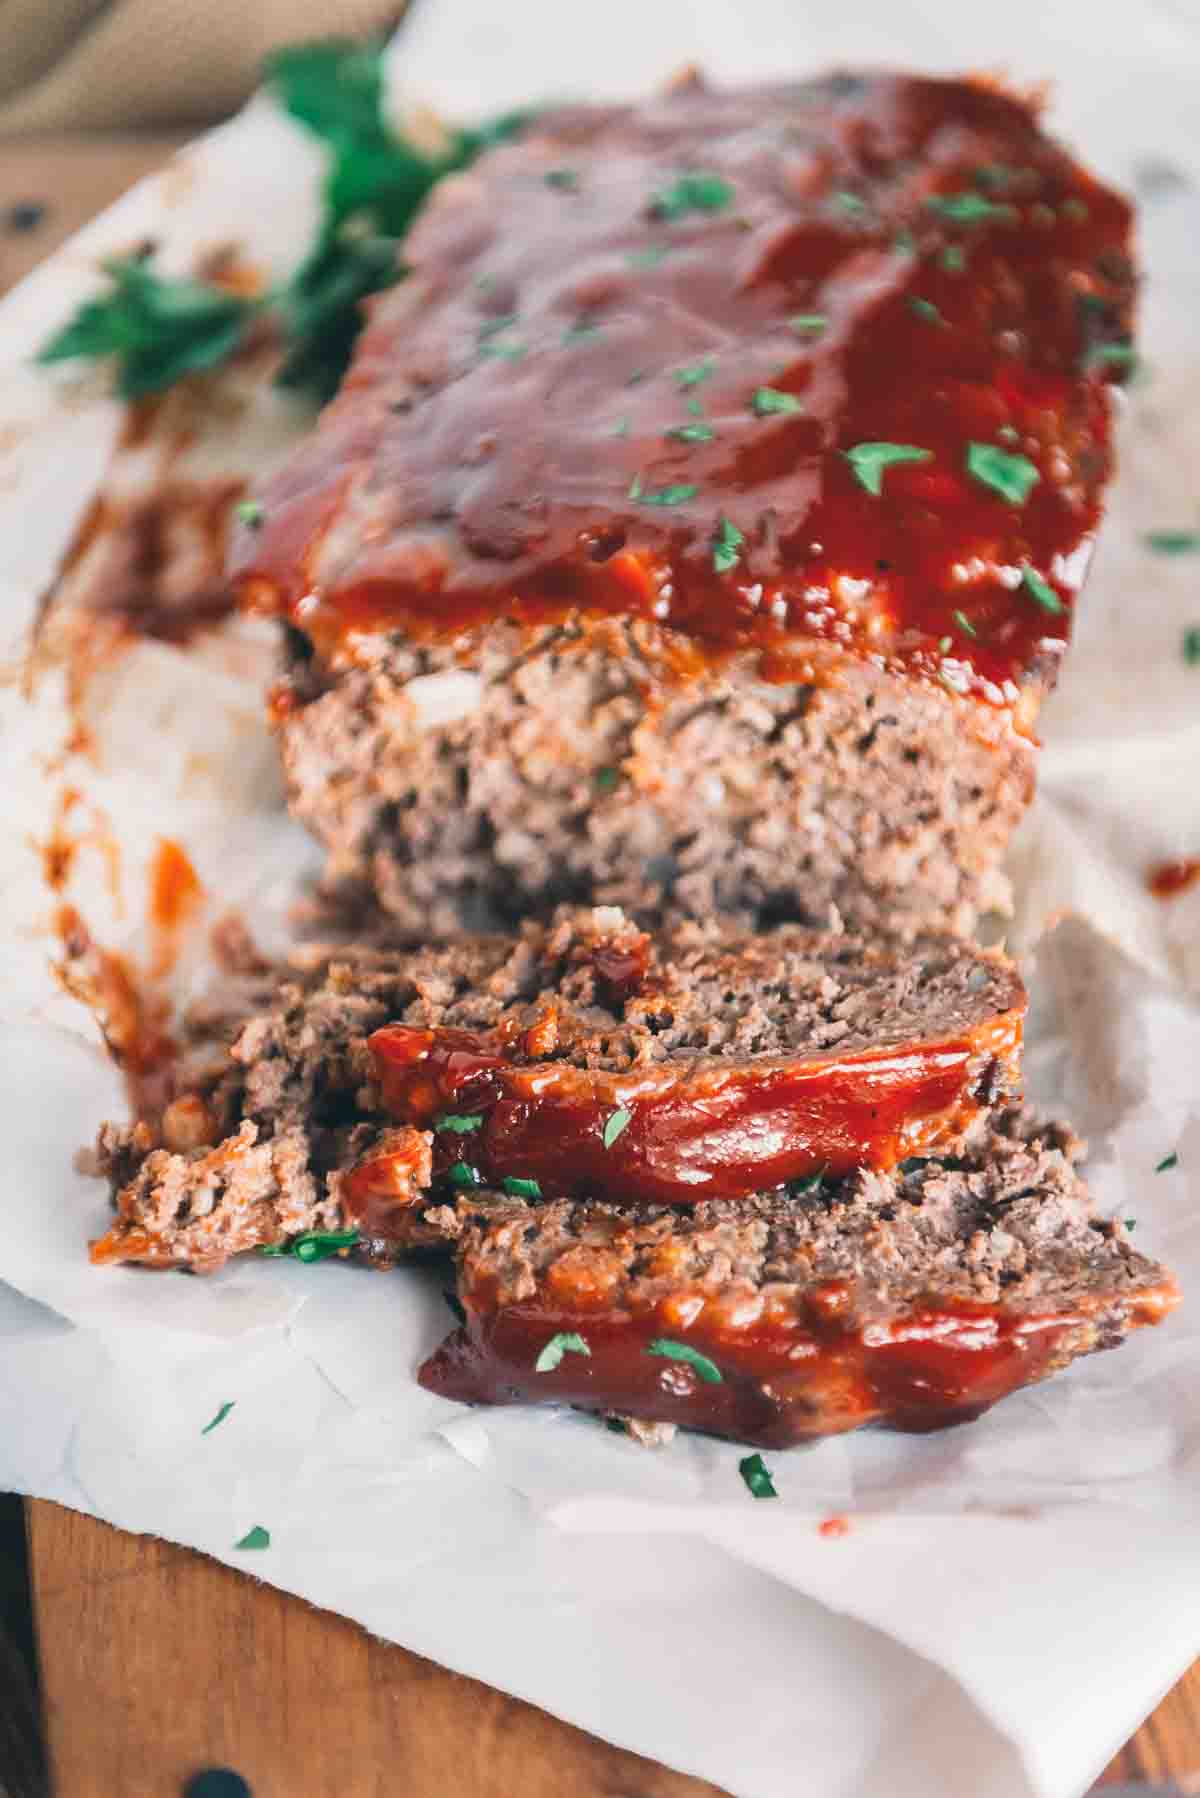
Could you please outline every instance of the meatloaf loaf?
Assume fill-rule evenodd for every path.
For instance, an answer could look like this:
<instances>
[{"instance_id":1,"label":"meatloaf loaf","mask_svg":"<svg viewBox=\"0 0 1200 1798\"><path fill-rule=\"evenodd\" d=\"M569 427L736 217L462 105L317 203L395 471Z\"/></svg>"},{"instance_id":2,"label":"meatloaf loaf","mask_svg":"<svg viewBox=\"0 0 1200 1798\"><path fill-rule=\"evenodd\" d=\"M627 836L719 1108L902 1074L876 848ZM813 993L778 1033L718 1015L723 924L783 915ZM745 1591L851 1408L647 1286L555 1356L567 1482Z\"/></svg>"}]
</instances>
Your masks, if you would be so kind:
<instances>
[{"instance_id":1,"label":"meatloaf loaf","mask_svg":"<svg viewBox=\"0 0 1200 1798\"><path fill-rule=\"evenodd\" d=\"M419 937L549 912L561 900L622 904L646 920L663 911L828 923L831 907L857 928L969 928L1007 893L998 863L1033 785L1035 718L1066 646L1110 471L1110 383L1128 364L1133 285L1129 208L1041 131L1033 103L982 82L843 75L727 92L690 84L644 105L557 110L438 189L404 246L409 278L375 303L341 395L248 517L233 562L246 602L288 621L289 661L273 706L294 809L326 844L329 887L374 897Z\"/></svg>"},{"instance_id":2,"label":"meatloaf loaf","mask_svg":"<svg viewBox=\"0 0 1200 1798\"><path fill-rule=\"evenodd\" d=\"M1011 1113L998 1115L958 1160L925 1160L885 1173L865 1172L684 1210L657 1206L623 1207L588 1199L532 1206L494 1194L488 1207L466 1200L445 1221L458 1238L459 1292L466 1321L421 1368L421 1382L435 1392L472 1402L552 1402L694 1428L773 1448L879 1421L918 1431L971 1418L1005 1395L1164 1317L1179 1297L1169 1272L1133 1249L1120 1223L1099 1219L1072 1164L1080 1146L1061 1128L1039 1128Z\"/></svg>"},{"instance_id":3,"label":"meatloaf loaf","mask_svg":"<svg viewBox=\"0 0 1200 1798\"><path fill-rule=\"evenodd\" d=\"M613 909L566 911L553 924L416 951L374 947L308 952L231 1003L223 998L197 1014L167 1102L129 1127L104 1126L100 1147L118 1215L94 1258L211 1268L237 1251L343 1234L382 1258L423 1238L422 1205L494 1184L533 1198L584 1195L621 1202L744 1197L798 1179L957 1149L991 1112L1019 1092L1024 990L1009 961L948 936L897 949L785 925L759 937L691 921L651 938Z\"/></svg>"}]
</instances>

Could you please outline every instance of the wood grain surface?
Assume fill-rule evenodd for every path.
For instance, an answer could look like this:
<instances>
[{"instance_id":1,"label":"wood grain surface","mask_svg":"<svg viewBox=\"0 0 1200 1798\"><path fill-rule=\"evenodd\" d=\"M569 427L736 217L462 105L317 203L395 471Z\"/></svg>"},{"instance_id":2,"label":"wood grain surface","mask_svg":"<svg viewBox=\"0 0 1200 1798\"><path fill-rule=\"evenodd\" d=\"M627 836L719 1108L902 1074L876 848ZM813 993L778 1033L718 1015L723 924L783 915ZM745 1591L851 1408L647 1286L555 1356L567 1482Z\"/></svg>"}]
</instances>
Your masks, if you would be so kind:
<instances>
[{"instance_id":1,"label":"wood grain surface","mask_svg":"<svg viewBox=\"0 0 1200 1798\"><path fill-rule=\"evenodd\" d=\"M56 1798L173 1798L204 1767L233 1767L260 1798L593 1798L720 1798L716 1788L678 1775L601 1742L530 1707L368 1635L356 1626L174 1545L121 1532L45 1502L33 1502L28 1515L45 1724ZM0 288L10 285L133 181L163 161L185 136L0 141ZM1200 1793L1200 1663L1169 1695L1109 1768L1100 1784L1174 1778L1182 1791ZM797 1783L796 1798L822 1798ZM45 208L32 226L28 206Z\"/></svg>"}]
</instances>

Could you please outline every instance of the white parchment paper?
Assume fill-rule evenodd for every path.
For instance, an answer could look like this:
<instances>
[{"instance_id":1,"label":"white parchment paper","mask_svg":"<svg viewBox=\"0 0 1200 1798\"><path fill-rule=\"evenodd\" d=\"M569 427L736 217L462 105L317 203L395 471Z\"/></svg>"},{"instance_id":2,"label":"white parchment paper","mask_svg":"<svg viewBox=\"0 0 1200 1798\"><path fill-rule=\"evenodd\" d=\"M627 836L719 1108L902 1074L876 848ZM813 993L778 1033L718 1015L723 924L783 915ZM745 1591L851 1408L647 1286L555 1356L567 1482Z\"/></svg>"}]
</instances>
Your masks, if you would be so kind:
<instances>
[{"instance_id":1,"label":"white parchment paper","mask_svg":"<svg viewBox=\"0 0 1200 1798\"><path fill-rule=\"evenodd\" d=\"M756 1504L737 1479L735 1447L689 1438L651 1454L573 1414L468 1411L419 1390L412 1371L449 1325L437 1278L250 1260L206 1281L90 1269L85 1246L106 1215L99 1188L72 1172L72 1153L124 1099L87 1018L50 979L50 904L37 855L63 775L46 772L65 730L61 678L47 676L32 706L11 689L0 694L6 805L0 876L0 1014L6 1178L0 1191L0 1483L190 1544L619 1742L751 1798L1071 1798L1200 1649L1200 1323L1191 1311L957 1431L918 1440L867 1434L773 1457L779 1501ZM540 94L637 92L691 59L724 78L867 60L947 68L1002 66L1018 80L1055 79L1054 122L1098 167L1142 196L1147 378L1129 393L1121 477L1064 683L1047 716L1040 796L1013 856L1021 895L1015 930L1037 998L1028 1080L1039 1102L1063 1106L1093 1143L1092 1180L1101 1205L1137 1220L1138 1238L1200 1293L1200 891L1165 907L1144 894L1147 864L1200 851L1200 671L1183 663L1182 631L1200 623L1200 559L1151 557L1144 532L1200 525L1200 136L1195 135L1200 15L1166 2L1144 7L1116 53L1092 6L911 6L609 0L604 9L426 0L395 54L397 90L473 116ZM268 657L260 632L237 624L196 651L142 643L93 676L86 701L98 757L69 774L82 793L74 820L104 822L79 852L69 895L109 941L144 950L146 866L161 833L185 843L216 910L238 904L273 933L313 852L283 814L259 699ZM46 331L88 288L96 256L154 234L174 266L231 237L282 269L308 237L319 157L261 100L95 224L0 306L0 599L5 653L15 656L53 562L106 469L118 418L93 385L51 382L27 367ZM303 424L294 407L256 392L200 433L193 467L247 474L266 467ZM233 1546L254 1523L271 1530L271 1548L252 1555ZM818 1532L830 1512L851 1516L845 1537ZM211 1435L201 1430L227 1400L235 1407ZM101 849L119 844L118 880Z\"/></svg>"}]
</instances>

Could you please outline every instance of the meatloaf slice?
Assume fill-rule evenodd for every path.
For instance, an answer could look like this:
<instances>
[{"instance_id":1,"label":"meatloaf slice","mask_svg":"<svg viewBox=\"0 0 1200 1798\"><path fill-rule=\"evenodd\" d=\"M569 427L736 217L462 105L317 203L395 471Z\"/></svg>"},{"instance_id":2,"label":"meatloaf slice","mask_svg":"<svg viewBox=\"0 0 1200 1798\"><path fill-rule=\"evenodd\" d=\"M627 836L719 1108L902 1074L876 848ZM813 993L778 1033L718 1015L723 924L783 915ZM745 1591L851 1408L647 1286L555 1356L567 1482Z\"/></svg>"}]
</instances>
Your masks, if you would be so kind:
<instances>
[{"instance_id":1,"label":"meatloaf slice","mask_svg":"<svg viewBox=\"0 0 1200 1798\"><path fill-rule=\"evenodd\" d=\"M519 937L485 936L421 950L366 946L304 952L268 982L254 980L241 1013L225 999L207 1003L197 1024L224 1039L184 1058L162 1114L102 1131L100 1149L119 1215L94 1258L215 1266L229 1254L310 1234L356 1231L379 1250L412 1239L414 1207L432 1181L442 1190L508 1182L520 1193L692 1201L705 1196L737 1196L795 1178L957 1146L997 1102L1019 1090L1024 991L1009 961L948 936L890 948L786 925L760 936L690 922L652 938L615 910L565 910L552 925L529 924Z\"/></svg>"},{"instance_id":2,"label":"meatloaf slice","mask_svg":"<svg viewBox=\"0 0 1200 1798\"><path fill-rule=\"evenodd\" d=\"M251 514L233 559L245 599L291 626L291 663L274 705L293 806L327 846L330 887L375 894L407 930L442 933L577 902L617 902L648 918L674 912L828 923L831 907L858 928L969 928L1006 897L999 857L1032 789L1034 720L1066 646L1111 467L1109 383L1127 366L1133 292L1129 208L1041 131L1034 106L983 82L845 75L723 92L694 83L640 106L545 111L524 137L441 184L405 244L406 281L376 301L342 392Z\"/></svg>"},{"instance_id":3,"label":"meatloaf slice","mask_svg":"<svg viewBox=\"0 0 1200 1798\"><path fill-rule=\"evenodd\" d=\"M982 1133L961 1159L922 1162L683 1210L654 1206L622 1207L591 1199L532 1206L494 1195L489 1209L471 1200L443 1220L458 1237L459 1292L467 1320L420 1369L421 1384L447 1396L477 1403L548 1402L686 1426L770 1448L880 1422L921 1431L974 1417L1000 1398L1163 1318L1179 1298L1170 1272L1133 1249L1120 1223L1097 1217L1073 1163L1080 1147L1060 1127L1041 1128L1011 1112Z\"/></svg>"}]
</instances>

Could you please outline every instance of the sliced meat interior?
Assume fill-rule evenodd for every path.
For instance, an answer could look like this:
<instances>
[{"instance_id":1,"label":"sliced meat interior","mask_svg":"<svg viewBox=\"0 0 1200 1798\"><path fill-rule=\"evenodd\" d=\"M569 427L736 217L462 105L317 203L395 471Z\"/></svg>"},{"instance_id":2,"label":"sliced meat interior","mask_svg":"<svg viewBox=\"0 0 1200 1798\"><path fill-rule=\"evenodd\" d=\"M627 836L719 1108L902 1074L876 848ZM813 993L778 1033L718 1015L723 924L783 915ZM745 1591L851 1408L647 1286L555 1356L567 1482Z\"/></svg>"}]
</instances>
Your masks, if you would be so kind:
<instances>
[{"instance_id":1,"label":"sliced meat interior","mask_svg":"<svg viewBox=\"0 0 1200 1798\"><path fill-rule=\"evenodd\" d=\"M1080 1147L1065 1129L1034 1125L1012 1111L996 1118L959 1159L917 1161L887 1173L865 1171L733 1202L705 1202L691 1208L621 1207L590 1199L531 1205L496 1194L447 1208L442 1227L456 1239L464 1323L424 1365L419 1378L432 1391L475 1403L564 1403L776 1447L881 1422L905 1430L924 1430L973 1418L1000 1398L1163 1318L1179 1298L1171 1274L1133 1248L1121 1224L1098 1217L1074 1165Z\"/></svg>"},{"instance_id":2,"label":"sliced meat interior","mask_svg":"<svg viewBox=\"0 0 1200 1798\"><path fill-rule=\"evenodd\" d=\"M114 1191L118 1219L93 1256L212 1267L230 1254L310 1233L358 1230L365 1241L408 1240L413 1206L432 1182L442 1190L500 1184L529 1197L584 1194L627 1202L743 1196L785 1181L957 1147L997 1103L1019 1091L1024 992L1011 962L948 937L888 948L786 926L760 936L694 923L651 937L614 910L567 910L550 926L531 925L518 937L478 937L440 948L313 951L252 987L242 1004L209 1003L193 1021L193 1035L207 1038L184 1058L162 1115L102 1131L101 1157Z\"/></svg>"}]
</instances>

